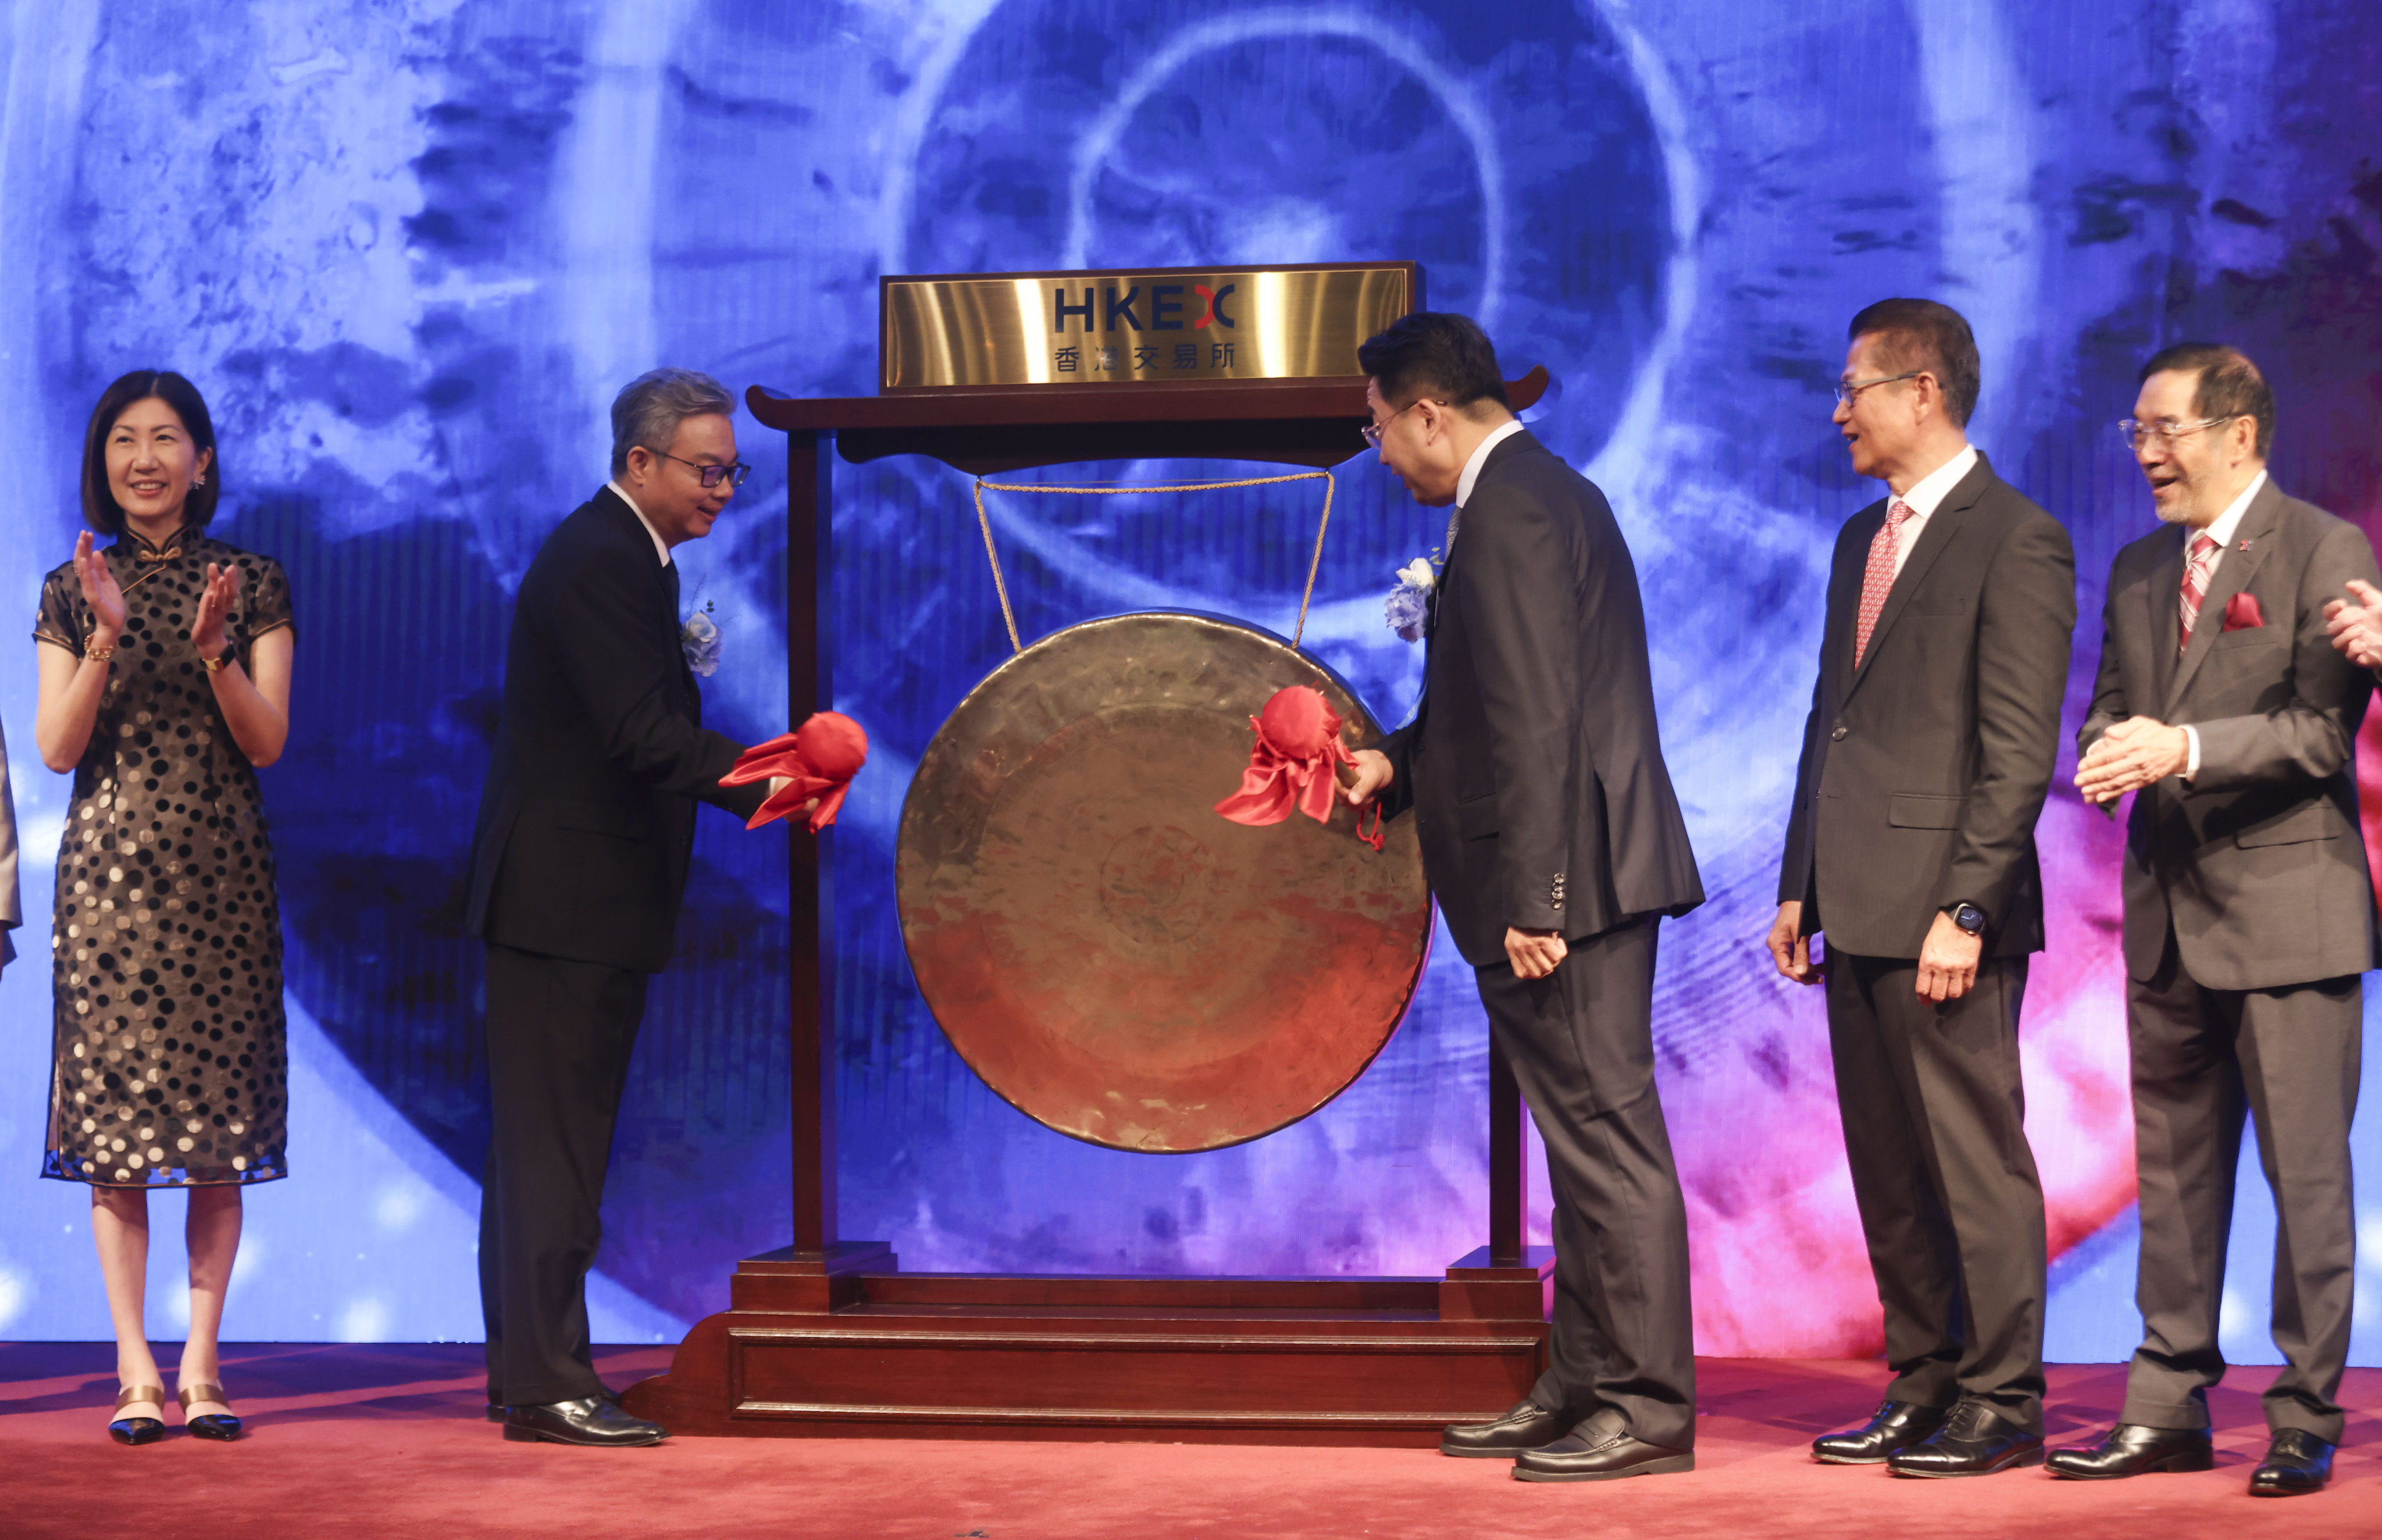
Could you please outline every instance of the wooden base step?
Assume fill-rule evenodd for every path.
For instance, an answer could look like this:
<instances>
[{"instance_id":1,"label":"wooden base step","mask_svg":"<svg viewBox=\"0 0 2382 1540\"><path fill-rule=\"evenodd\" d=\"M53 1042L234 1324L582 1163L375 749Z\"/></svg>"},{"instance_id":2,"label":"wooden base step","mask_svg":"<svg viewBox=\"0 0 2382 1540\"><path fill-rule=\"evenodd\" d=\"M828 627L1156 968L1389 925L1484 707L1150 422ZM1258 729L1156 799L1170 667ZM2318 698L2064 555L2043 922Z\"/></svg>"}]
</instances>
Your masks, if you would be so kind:
<instances>
[{"instance_id":1,"label":"wooden base step","mask_svg":"<svg viewBox=\"0 0 2382 1540\"><path fill-rule=\"evenodd\" d=\"M1552 1252L1536 1247L1520 1266L1491 1267L1484 1250L1459 1261L1443 1278L1210 1278L900 1274L885 1247L849 1243L826 1255L769 1254L742 1263L731 1283L732 1308L696 1324L666 1374L631 1387L623 1404L682 1435L990 1437L1434 1446L1443 1424L1496 1414L1525 1396L1544 1365Z\"/></svg>"}]
</instances>

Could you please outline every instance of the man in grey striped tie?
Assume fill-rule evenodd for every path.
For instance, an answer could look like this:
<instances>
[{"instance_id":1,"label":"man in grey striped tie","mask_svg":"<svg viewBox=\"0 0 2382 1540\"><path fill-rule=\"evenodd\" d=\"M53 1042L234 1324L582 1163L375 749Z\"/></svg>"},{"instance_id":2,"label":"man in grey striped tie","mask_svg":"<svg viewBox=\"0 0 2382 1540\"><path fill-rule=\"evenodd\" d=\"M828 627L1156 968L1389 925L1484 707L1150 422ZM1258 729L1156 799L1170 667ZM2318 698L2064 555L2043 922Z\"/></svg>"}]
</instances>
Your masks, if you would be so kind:
<instances>
[{"instance_id":1,"label":"man in grey striped tie","mask_svg":"<svg viewBox=\"0 0 2382 1540\"><path fill-rule=\"evenodd\" d=\"M2124 931L2142 1230L2137 1297L2145 1323L2117 1426L2099 1445L2054 1452L2054 1474L2086 1480L2211 1468L2209 1391L2225 1373L2217 1325L2244 1115L2255 1117L2259 1156L2279 1214L2271 1329L2288 1365L2263 1395L2271 1448L2250 1480L2253 1496L2290 1496L2323 1487L2345 1422L2337 1396L2348 1349L2355 1277L2349 1133L2359 1078L2363 972L2378 962L2374 900L2362 836L2353 747L2374 678L2333 647L2325 613L2351 584L2376 581L2375 555L2359 529L2280 492L2265 470L2276 426L2273 394L2253 363L2231 347L2183 343L2146 363L2133 416L2120 424L2167 527L2124 548L2112 563L2095 700L2079 736L2079 791L2106 811L2133 792L2123 870Z\"/></svg>"}]
</instances>

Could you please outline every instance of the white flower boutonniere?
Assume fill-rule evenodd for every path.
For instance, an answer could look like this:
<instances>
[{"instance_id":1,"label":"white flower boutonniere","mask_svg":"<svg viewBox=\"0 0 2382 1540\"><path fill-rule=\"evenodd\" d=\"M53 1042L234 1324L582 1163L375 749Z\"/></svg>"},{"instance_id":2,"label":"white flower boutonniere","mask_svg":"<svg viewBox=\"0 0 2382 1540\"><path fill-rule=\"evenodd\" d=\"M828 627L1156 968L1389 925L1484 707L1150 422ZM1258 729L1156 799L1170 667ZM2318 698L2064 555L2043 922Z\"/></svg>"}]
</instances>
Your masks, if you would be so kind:
<instances>
[{"instance_id":1,"label":"white flower boutonniere","mask_svg":"<svg viewBox=\"0 0 2382 1540\"><path fill-rule=\"evenodd\" d=\"M1436 550L1430 556L1418 558L1397 573L1399 581L1385 601L1386 622L1401 638L1412 643L1422 639L1428 616L1430 592L1435 585L1438 565Z\"/></svg>"},{"instance_id":2,"label":"white flower boutonniere","mask_svg":"<svg viewBox=\"0 0 2382 1540\"><path fill-rule=\"evenodd\" d=\"M693 613L681 627L681 643L687 665L694 673L707 678L716 674L722 648L723 639L721 631L710 617L711 606L707 601L703 609Z\"/></svg>"}]
</instances>

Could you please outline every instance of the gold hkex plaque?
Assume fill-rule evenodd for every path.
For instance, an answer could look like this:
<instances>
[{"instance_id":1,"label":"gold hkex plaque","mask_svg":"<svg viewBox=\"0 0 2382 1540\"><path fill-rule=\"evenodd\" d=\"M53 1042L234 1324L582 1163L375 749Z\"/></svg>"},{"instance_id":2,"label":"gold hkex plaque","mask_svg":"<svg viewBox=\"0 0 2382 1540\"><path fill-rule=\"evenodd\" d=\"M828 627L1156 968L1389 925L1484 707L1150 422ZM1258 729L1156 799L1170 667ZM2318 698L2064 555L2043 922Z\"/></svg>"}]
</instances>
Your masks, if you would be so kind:
<instances>
[{"instance_id":1,"label":"gold hkex plaque","mask_svg":"<svg viewBox=\"0 0 2382 1540\"><path fill-rule=\"evenodd\" d=\"M1137 269L1016 274L884 277L880 281L881 388L886 391L1017 385L1136 384L1160 381L1283 379L1358 376L1357 347L1368 337L1421 304L1421 270L1413 263L1305 265L1260 269Z\"/></svg>"}]
</instances>

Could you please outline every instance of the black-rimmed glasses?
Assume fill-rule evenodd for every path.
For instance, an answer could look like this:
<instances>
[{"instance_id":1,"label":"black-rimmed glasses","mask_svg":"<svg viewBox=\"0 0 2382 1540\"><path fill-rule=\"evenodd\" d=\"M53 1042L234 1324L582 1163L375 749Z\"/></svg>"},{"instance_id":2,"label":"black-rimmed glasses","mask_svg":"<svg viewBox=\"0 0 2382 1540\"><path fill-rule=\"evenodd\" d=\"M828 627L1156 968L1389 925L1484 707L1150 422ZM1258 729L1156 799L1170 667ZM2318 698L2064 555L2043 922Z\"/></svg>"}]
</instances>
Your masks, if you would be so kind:
<instances>
[{"instance_id":1,"label":"black-rimmed glasses","mask_svg":"<svg viewBox=\"0 0 2382 1540\"><path fill-rule=\"evenodd\" d=\"M751 473L752 467L740 462L724 464L702 464L656 450L650 451L659 458L685 464L697 471L702 487L707 489L716 488L723 478L727 478L731 488L741 487Z\"/></svg>"}]
</instances>

